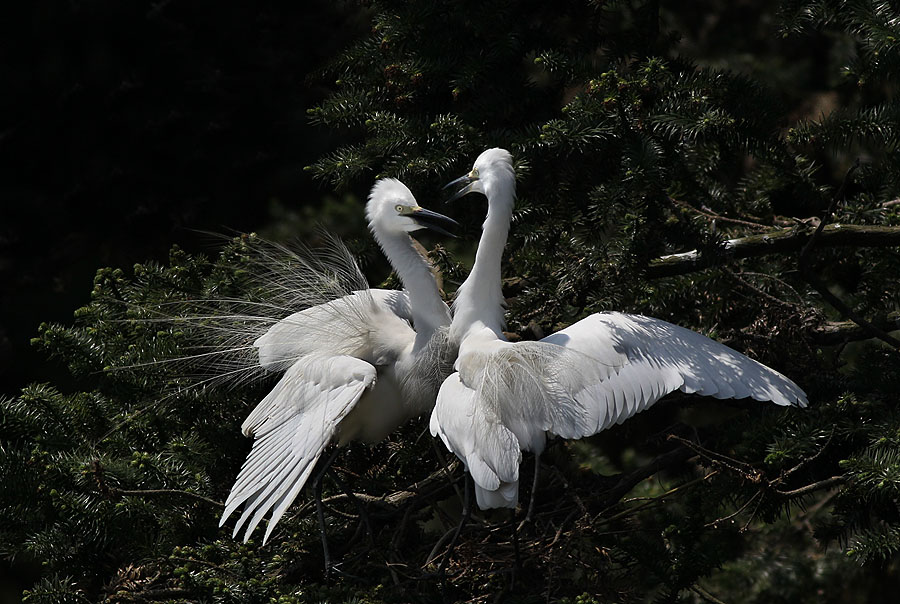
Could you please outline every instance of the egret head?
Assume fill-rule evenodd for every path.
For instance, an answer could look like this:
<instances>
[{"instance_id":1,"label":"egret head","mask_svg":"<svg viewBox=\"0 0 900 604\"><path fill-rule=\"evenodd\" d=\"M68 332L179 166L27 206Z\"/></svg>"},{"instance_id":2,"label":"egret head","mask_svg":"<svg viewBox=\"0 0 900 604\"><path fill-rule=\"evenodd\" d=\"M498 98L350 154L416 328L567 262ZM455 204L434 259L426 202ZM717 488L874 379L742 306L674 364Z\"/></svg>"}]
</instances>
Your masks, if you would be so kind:
<instances>
[{"instance_id":1,"label":"egret head","mask_svg":"<svg viewBox=\"0 0 900 604\"><path fill-rule=\"evenodd\" d=\"M409 189L397 179L387 178L377 181L371 190L366 208L366 213L370 228L377 235L407 233L421 229L427 228L449 236L453 236L446 228L458 226L457 222L441 214L420 207Z\"/></svg>"},{"instance_id":2,"label":"egret head","mask_svg":"<svg viewBox=\"0 0 900 604\"><path fill-rule=\"evenodd\" d=\"M451 197L452 201L471 192L478 192L487 195L489 190L510 187L514 188L515 174L512 163L512 156L506 149L492 148L481 153L474 163L473 168L469 173L449 183L444 188L449 188L455 185L464 185Z\"/></svg>"}]
</instances>

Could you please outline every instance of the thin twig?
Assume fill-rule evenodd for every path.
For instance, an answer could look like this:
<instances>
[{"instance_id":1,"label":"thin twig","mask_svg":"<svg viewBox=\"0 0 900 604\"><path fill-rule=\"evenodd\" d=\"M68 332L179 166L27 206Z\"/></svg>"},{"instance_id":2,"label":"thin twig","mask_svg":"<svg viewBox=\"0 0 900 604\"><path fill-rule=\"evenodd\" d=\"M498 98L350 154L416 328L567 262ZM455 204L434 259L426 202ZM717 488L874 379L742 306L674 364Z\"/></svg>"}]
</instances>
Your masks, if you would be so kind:
<instances>
[{"instance_id":1,"label":"thin twig","mask_svg":"<svg viewBox=\"0 0 900 604\"><path fill-rule=\"evenodd\" d=\"M797 299L797 303L796 306L801 306L804 304L802 295L791 285L782 279L770 274L750 271L742 271L737 274L740 276L749 276L766 278L776 282L792 292Z\"/></svg>"},{"instance_id":2,"label":"thin twig","mask_svg":"<svg viewBox=\"0 0 900 604\"><path fill-rule=\"evenodd\" d=\"M833 476L833 477L826 479L789 491L782 491L775 489L772 490L780 495L786 497L796 497L820 490L827 489L837 485L843 484L847 482L847 478L844 476Z\"/></svg>"},{"instance_id":3,"label":"thin twig","mask_svg":"<svg viewBox=\"0 0 900 604\"><path fill-rule=\"evenodd\" d=\"M669 197L670 201L691 211L712 220L718 220L764 230L771 229L771 226L747 221L743 220L726 217L710 211L705 211L694 207L686 202Z\"/></svg>"},{"instance_id":4,"label":"thin twig","mask_svg":"<svg viewBox=\"0 0 900 604\"><path fill-rule=\"evenodd\" d=\"M760 489L737 510L733 513L727 516L719 518L712 522L705 524L703 528L709 528L717 526L719 523L724 522L733 518L739 514L745 509L759 496L763 493L763 489Z\"/></svg>"},{"instance_id":5,"label":"thin twig","mask_svg":"<svg viewBox=\"0 0 900 604\"><path fill-rule=\"evenodd\" d=\"M452 474L453 468L451 468L436 442L435 439L432 439L432 445L443 471L446 475L448 482L451 484L461 503L463 499L463 495L460 491Z\"/></svg>"},{"instance_id":6,"label":"thin twig","mask_svg":"<svg viewBox=\"0 0 900 604\"><path fill-rule=\"evenodd\" d=\"M187 563L195 563L218 571L229 575L235 578L239 578L238 574L232 570L217 564L198 558L169 555L169 560L179 561Z\"/></svg>"},{"instance_id":7,"label":"thin twig","mask_svg":"<svg viewBox=\"0 0 900 604\"><path fill-rule=\"evenodd\" d=\"M642 481L663 469L683 462L694 456L691 450L684 448L678 448L660 455L649 463L621 477L617 483L606 493L605 497L610 507L617 502L633 488Z\"/></svg>"},{"instance_id":8,"label":"thin twig","mask_svg":"<svg viewBox=\"0 0 900 604\"><path fill-rule=\"evenodd\" d=\"M675 487L636 506L627 509L606 518L599 518L607 510L605 510L598 515L598 519L604 522L610 522L646 508L688 488L694 485L705 481L718 473L718 470L714 470L703 476L687 482Z\"/></svg>"},{"instance_id":9,"label":"thin twig","mask_svg":"<svg viewBox=\"0 0 900 604\"><path fill-rule=\"evenodd\" d=\"M777 479L772 481L772 484L778 484L784 481L785 479L806 466L820 457L830 444L835 434L835 429L833 426L832 429L827 440L823 446L813 455L811 457L805 458L793 467L786 471Z\"/></svg>"},{"instance_id":10,"label":"thin twig","mask_svg":"<svg viewBox=\"0 0 900 604\"><path fill-rule=\"evenodd\" d=\"M162 588L158 589L149 589L134 593L130 592L120 591L108 596L112 601L123 601L142 602L158 600L184 599L195 594L192 590L181 588Z\"/></svg>"},{"instance_id":11,"label":"thin twig","mask_svg":"<svg viewBox=\"0 0 900 604\"><path fill-rule=\"evenodd\" d=\"M765 499L765 495L761 496L757 503L744 526L741 528L739 532L742 533L746 532L756 515L762 503Z\"/></svg>"},{"instance_id":12,"label":"thin twig","mask_svg":"<svg viewBox=\"0 0 900 604\"><path fill-rule=\"evenodd\" d=\"M126 490L111 488L109 489L110 495L134 496L142 496L167 495L174 494L194 498L218 507L224 507L224 504L199 494L181 490L169 489L135 490Z\"/></svg>"},{"instance_id":13,"label":"thin twig","mask_svg":"<svg viewBox=\"0 0 900 604\"><path fill-rule=\"evenodd\" d=\"M810 519L829 503L838 493L840 489L834 489L829 492L815 504L805 509L799 514L794 523L796 525L805 526L811 533L814 530L810 523Z\"/></svg>"},{"instance_id":14,"label":"thin twig","mask_svg":"<svg viewBox=\"0 0 900 604\"><path fill-rule=\"evenodd\" d=\"M819 223L814 232L801 251L800 258L801 264L807 258L812 248L824 229L828 221L834 212L840 199L841 199L851 176L858 169L860 164L858 158L851 167L847 171L840 185L833 196L826 211L821 218Z\"/></svg>"},{"instance_id":15,"label":"thin twig","mask_svg":"<svg viewBox=\"0 0 900 604\"><path fill-rule=\"evenodd\" d=\"M705 457L714 463L721 465L755 482L759 482L759 470L756 470L751 464L734 459L722 454L707 449L698 444L671 433L666 439L678 441L699 455ZM743 466L747 469L742 469L737 466Z\"/></svg>"},{"instance_id":16,"label":"thin twig","mask_svg":"<svg viewBox=\"0 0 900 604\"><path fill-rule=\"evenodd\" d=\"M781 306L793 309L797 309L797 305L780 299L768 293L747 281L740 276L745 273L739 273L729 270L728 272L729 276L740 284L761 297Z\"/></svg>"}]
</instances>

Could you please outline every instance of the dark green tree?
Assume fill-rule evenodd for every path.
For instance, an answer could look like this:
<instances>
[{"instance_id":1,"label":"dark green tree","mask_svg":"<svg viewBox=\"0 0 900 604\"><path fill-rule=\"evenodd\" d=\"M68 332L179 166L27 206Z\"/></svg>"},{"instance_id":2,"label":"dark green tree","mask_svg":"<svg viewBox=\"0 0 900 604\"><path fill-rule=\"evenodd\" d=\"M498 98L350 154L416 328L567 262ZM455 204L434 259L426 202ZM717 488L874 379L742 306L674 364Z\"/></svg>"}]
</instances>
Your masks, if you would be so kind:
<instances>
[{"instance_id":1,"label":"dark green tree","mask_svg":"<svg viewBox=\"0 0 900 604\"><path fill-rule=\"evenodd\" d=\"M174 250L168 264L98 272L92 302L78 312L75 326L45 325L37 345L65 362L84 387L73 393L38 384L1 403L0 544L15 563L41 565L40 579L26 594L28 602L125 601L554 601L871 602L896 594L900 541L900 346L896 334L900 304L900 132L897 78L900 73L900 7L889 1L731 3L493 1L419 3L388 0L366 4L372 30L336 57L320 76L335 85L329 98L309 111L312 121L348 141L308 168L325 185L341 190L390 174L406 181L424 205L435 206L441 184L464 172L484 147L505 146L516 159L519 199L504 264L511 336L534 339L596 311L616 309L659 317L713 336L794 378L810 394L809 410L674 395L625 423L585 441L554 443L537 492L536 521L514 536L515 521L504 513L476 513L451 556L442 540L458 519L461 469L423 437L424 422L413 424L377 447L350 447L335 469L366 504L372 535L338 484L326 482L327 534L342 564L326 577L312 505L298 501L266 547L234 540L216 525L221 505L248 447L236 428L270 383L253 381L235 388L199 387L172 363L150 363L193 351L210 326L196 321L156 322L150 308L195 308L193 300L255 299L255 237L237 238L213 261ZM457 242L431 252L450 292L461 278L471 246ZM464 221L465 240L475 240L484 204L469 197L444 210ZM372 260L372 243L357 242L353 248ZM444 577L435 575L437 561L449 556Z\"/></svg>"}]
</instances>

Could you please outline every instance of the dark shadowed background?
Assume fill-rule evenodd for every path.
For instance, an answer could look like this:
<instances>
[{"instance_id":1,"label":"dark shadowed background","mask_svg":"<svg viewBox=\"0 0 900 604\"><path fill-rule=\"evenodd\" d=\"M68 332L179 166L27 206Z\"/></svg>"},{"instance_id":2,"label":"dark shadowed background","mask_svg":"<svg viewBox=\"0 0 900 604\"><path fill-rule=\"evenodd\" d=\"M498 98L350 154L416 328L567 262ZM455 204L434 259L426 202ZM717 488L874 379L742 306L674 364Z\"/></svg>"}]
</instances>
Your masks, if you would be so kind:
<instances>
[{"instance_id":1,"label":"dark shadowed background","mask_svg":"<svg viewBox=\"0 0 900 604\"><path fill-rule=\"evenodd\" d=\"M97 2L41 1L19 5L19 15L9 15L2 41L0 127L0 392L11 396L27 382L64 379L28 345L41 321L71 322L73 310L88 301L93 274L101 266L127 267L151 259L164 260L172 243L201 250L208 240L195 231L261 230L277 215L319 202L325 192L302 169L333 143L330 132L310 127L305 110L323 95L314 72L366 24L364 11L329 1L230 5L214 2Z\"/></svg>"},{"instance_id":2,"label":"dark shadowed background","mask_svg":"<svg viewBox=\"0 0 900 604\"><path fill-rule=\"evenodd\" d=\"M333 133L310 127L305 110L324 95L314 72L366 24L364 11L327 1L226 4L215 2L124 2L101 0L91 2L40 1L18 5L18 14L6 13L0 69L0 282L0 393L11 397L29 381L51 381L65 388L69 376L60 364L48 361L29 345L41 322L71 322L74 310L89 300L93 275L100 266L127 267L149 260L165 261L171 245L212 252L213 242L197 230L221 232L263 230L275 218L318 204L325 193L302 169L331 144ZM34 579L0 569L0 601L16 601Z\"/></svg>"}]
</instances>

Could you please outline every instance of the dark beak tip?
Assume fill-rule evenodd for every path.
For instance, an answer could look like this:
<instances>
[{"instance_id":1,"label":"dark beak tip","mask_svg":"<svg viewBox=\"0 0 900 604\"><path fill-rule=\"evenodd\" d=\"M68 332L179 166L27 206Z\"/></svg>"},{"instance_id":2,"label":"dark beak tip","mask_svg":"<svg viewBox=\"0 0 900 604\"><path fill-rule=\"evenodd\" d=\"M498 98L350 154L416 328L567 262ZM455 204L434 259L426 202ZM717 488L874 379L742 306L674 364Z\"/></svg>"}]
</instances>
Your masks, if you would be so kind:
<instances>
[{"instance_id":1,"label":"dark beak tip","mask_svg":"<svg viewBox=\"0 0 900 604\"><path fill-rule=\"evenodd\" d=\"M442 190L445 190L456 185L463 185L460 189L447 200L447 202L451 202L461 197L471 191L471 188L478 179L473 177L469 174L465 174L444 186Z\"/></svg>"},{"instance_id":2,"label":"dark beak tip","mask_svg":"<svg viewBox=\"0 0 900 604\"><path fill-rule=\"evenodd\" d=\"M442 214L437 213L430 210L421 209L411 216L417 224L422 227L448 236L455 237L455 235L443 227L456 228L460 226L458 222Z\"/></svg>"},{"instance_id":3,"label":"dark beak tip","mask_svg":"<svg viewBox=\"0 0 900 604\"><path fill-rule=\"evenodd\" d=\"M472 183L470 183L460 189L454 194L445 201L449 203L457 200L472 192Z\"/></svg>"},{"instance_id":4,"label":"dark beak tip","mask_svg":"<svg viewBox=\"0 0 900 604\"><path fill-rule=\"evenodd\" d=\"M462 176L451 181L442 187L442 190L446 190L456 185L469 179L469 175L467 174Z\"/></svg>"}]
</instances>

